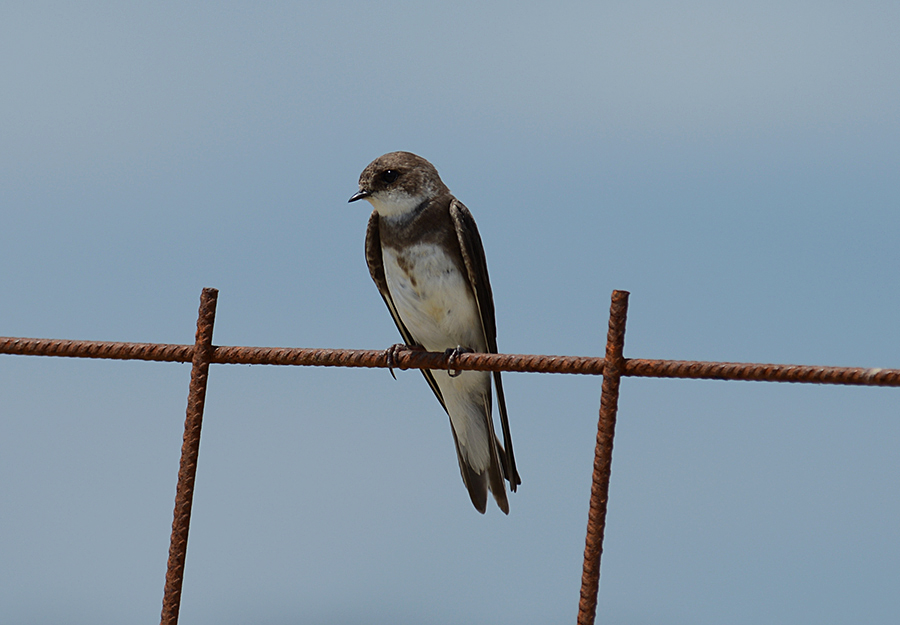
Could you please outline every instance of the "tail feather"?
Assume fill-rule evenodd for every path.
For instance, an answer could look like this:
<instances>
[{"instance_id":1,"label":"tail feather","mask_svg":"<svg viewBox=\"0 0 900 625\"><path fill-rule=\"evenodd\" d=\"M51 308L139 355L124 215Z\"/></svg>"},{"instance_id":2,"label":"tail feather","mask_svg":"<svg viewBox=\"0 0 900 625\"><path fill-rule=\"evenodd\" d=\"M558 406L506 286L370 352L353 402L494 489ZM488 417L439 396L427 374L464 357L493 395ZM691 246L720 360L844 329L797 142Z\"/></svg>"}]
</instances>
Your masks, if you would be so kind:
<instances>
[{"instance_id":1,"label":"tail feather","mask_svg":"<svg viewBox=\"0 0 900 625\"><path fill-rule=\"evenodd\" d=\"M505 514L509 514L509 506L502 473L499 452L500 447L494 439L491 451L490 463L486 471L476 471L463 457L456 432L451 421L451 429L453 436L462 478L475 508L483 515L486 511L488 490L492 493L498 506Z\"/></svg>"},{"instance_id":2,"label":"tail feather","mask_svg":"<svg viewBox=\"0 0 900 625\"><path fill-rule=\"evenodd\" d=\"M521 485L521 480L514 462L512 468L514 474L512 477L508 475L507 467L510 466L507 459L507 454L505 450L498 441L496 445L500 460L500 466L502 470L503 478L510 482L510 488L513 492L516 490L516 486Z\"/></svg>"},{"instance_id":3,"label":"tail feather","mask_svg":"<svg viewBox=\"0 0 900 625\"><path fill-rule=\"evenodd\" d=\"M474 506L480 513L484 514L486 510L487 498L487 489L484 475L475 471L464 459L461 452L458 438L451 420L451 430L453 434L461 475Z\"/></svg>"},{"instance_id":4,"label":"tail feather","mask_svg":"<svg viewBox=\"0 0 900 625\"><path fill-rule=\"evenodd\" d=\"M492 460L488 469L489 487L499 508L506 514L509 514L509 505L501 467L504 466L500 463L497 451L499 447L495 441L492 452Z\"/></svg>"}]
</instances>

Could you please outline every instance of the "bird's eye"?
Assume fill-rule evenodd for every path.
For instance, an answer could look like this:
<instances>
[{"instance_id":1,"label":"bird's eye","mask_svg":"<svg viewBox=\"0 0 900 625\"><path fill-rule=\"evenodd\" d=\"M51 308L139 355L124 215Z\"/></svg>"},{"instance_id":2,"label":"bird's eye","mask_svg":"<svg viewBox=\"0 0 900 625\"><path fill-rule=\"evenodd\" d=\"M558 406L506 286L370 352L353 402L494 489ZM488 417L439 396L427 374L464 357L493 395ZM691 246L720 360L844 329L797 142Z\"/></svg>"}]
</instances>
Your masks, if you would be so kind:
<instances>
[{"instance_id":1,"label":"bird's eye","mask_svg":"<svg viewBox=\"0 0 900 625\"><path fill-rule=\"evenodd\" d=\"M388 184L393 183L399 176L399 172L396 170L385 170L381 175L381 179Z\"/></svg>"}]
</instances>

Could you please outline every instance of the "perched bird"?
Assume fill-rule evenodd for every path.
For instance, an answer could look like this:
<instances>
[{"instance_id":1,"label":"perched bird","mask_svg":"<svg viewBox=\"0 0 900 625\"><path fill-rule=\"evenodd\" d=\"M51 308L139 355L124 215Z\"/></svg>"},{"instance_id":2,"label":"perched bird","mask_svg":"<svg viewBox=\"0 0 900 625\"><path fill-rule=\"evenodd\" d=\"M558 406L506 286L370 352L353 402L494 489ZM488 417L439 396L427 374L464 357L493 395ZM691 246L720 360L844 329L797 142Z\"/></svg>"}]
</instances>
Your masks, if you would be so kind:
<instances>
[{"instance_id":1,"label":"perched bird","mask_svg":"<svg viewBox=\"0 0 900 625\"><path fill-rule=\"evenodd\" d=\"M359 190L349 201L368 200L374 208L368 223L365 247L368 269L389 310L407 347L458 354L467 351L497 353L494 305L481 238L469 210L450 193L432 163L410 152L391 152L376 159L365 168L359 177ZM509 510L504 478L513 492L521 482L516 469L500 372L493 372L503 436L503 445L496 438L492 416L491 372L428 370L421 371L450 420L462 477L476 510L485 513L488 489L504 514Z\"/></svg>"}]
</instances>

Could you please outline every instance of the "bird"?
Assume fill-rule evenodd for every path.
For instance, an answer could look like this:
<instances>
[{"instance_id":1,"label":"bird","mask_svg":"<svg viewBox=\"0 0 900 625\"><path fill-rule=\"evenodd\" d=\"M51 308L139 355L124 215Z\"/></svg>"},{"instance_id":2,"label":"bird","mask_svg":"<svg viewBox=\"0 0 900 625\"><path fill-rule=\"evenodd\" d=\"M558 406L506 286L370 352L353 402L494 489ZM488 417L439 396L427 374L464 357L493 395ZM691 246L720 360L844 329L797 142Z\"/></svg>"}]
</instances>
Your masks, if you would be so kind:
<instances>
[{"instance_id":1,"label":"bird","mask_svg":"<svg viewBox=\"0 0 900 625\"><path fill-rule=\"evenodd\" d=\"M495 310L482 241L470 210L451 194L431 162L413 153L400 151L385 154L372 161L360 174L358 191L348 201L366 200L373 206L365 237L365 255L369 271L405 343L396 347L449 353L451 359L464 352L497 353ZM474 507L484 515L489 491L504 514L510 514L504 479L513 493L521 482L516 466L500 372L431 370L420 370L449 418L462 478ZM492 413L491 377L495 384L503 443L496 437Z\"/></svg>"}]
</instances>

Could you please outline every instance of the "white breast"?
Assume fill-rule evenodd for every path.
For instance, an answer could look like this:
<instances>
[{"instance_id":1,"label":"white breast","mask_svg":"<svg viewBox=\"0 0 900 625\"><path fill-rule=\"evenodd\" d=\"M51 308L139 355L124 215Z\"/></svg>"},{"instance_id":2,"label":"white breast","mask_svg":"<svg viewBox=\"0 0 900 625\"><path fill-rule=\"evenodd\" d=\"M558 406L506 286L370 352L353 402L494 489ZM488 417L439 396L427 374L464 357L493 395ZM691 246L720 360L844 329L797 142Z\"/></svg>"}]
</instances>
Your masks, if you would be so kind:
<instances>
[{"instance_id":1,"label":"white breast","mask_svg":"<svg viewBox=\"0 0 900 625\"><path fill-rule=\"evenodd\" d=\"M388 287L399 315L415 339L430 351L442 351L459 346L483 352L486 348L480 317L475 299L467 280L457 269L452 260L441 247L431 244L419 244L401 251L383 247L383 261Z\"/></svg>"}]
</instances>

